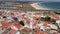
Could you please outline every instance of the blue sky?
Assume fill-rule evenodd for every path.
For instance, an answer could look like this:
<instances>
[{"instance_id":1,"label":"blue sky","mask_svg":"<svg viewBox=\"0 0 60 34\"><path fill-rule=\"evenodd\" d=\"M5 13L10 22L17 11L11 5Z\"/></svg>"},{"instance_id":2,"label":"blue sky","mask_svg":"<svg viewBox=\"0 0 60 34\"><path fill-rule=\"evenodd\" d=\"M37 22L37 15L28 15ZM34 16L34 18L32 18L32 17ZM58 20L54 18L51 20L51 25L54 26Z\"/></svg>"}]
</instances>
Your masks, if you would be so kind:
<instances>
[{"instance_id":1,"label":"blue sky","mask_svg":"<svg viewBox=\"0 0 60 34\"><path fill-rule=\"evenodd\" d=\"M1 1L44 1L55 2L60 2L60 0L0 0Z\"/></svg>"}]
</instances>

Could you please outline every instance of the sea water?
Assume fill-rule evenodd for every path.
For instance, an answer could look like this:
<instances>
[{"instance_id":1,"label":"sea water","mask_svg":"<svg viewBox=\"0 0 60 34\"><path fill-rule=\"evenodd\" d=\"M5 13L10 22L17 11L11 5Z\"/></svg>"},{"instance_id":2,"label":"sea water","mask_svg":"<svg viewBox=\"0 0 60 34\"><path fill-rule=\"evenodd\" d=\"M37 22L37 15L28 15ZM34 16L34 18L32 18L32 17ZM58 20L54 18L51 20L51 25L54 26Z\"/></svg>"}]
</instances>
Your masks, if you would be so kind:
<instances>
[{"instance_id":1,"label":"sea water","mask_svg":"<svg viewBox=\"0 0 60 34\"><path fill-rule=\"evenodd\" d=\"M38 2L38 5L45 8L56 9L60 9L60 2Z\"/></svg>"}]
</instances>

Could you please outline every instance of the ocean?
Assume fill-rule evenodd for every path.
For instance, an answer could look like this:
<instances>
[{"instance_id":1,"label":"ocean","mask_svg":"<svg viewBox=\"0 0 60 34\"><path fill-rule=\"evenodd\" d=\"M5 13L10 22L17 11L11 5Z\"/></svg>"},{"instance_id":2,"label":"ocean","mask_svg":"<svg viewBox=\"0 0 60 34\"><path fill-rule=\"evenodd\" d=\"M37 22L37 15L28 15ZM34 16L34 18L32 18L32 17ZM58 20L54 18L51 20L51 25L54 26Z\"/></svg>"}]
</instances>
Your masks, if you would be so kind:
<instances>
[{"instance_id":1,"label":"ocean","mask_svg":"<svg viewBox=\"0 0 60 34\"><path fill-rule=\"evenodd\" d=\"M60 2L40 2L42 3L38 2L38 5L45 8L56 9L60 9Z\"/></svg>"}]
</instances>

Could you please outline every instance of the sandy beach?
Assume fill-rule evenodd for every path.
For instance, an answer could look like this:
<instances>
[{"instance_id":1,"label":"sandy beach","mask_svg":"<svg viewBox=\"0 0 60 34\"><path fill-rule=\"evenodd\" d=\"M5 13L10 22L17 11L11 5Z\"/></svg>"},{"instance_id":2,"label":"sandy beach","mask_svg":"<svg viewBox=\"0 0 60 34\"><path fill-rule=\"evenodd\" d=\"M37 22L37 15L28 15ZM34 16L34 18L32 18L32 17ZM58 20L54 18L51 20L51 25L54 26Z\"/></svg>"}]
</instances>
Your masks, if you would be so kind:
<instances>
[{"instance_id":1,"label":"sandy beach","mask_svg":"<svg viewBox=\"0 0 60 34\"><path fill-rule=\"evenodd\" d=\"M52 9L41 7L43 6L39 6L38 3L29 4L31 5L31 6L38 10L50 10Z\"/></svg>"}]
</instances>

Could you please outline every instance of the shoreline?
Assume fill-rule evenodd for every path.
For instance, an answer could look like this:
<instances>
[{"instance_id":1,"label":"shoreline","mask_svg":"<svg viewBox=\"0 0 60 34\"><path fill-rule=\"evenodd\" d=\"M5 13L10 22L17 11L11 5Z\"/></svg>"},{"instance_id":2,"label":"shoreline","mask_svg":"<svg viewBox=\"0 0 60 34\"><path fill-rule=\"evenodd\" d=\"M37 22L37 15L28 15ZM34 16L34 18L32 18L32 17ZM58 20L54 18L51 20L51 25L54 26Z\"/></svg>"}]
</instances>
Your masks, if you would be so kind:
<instances>
[{"instance_id":1,"label":"shoreline","mask_svg":"<svg viewBox=\"0 0 60 34\"><path fill-rule=\"evenodd\" d=\"M37 10L51 10L53 9L45 8L44 8L38 5L38 3L29 4L31 5L31 6Z\"/></svg>"}]
</instances>

